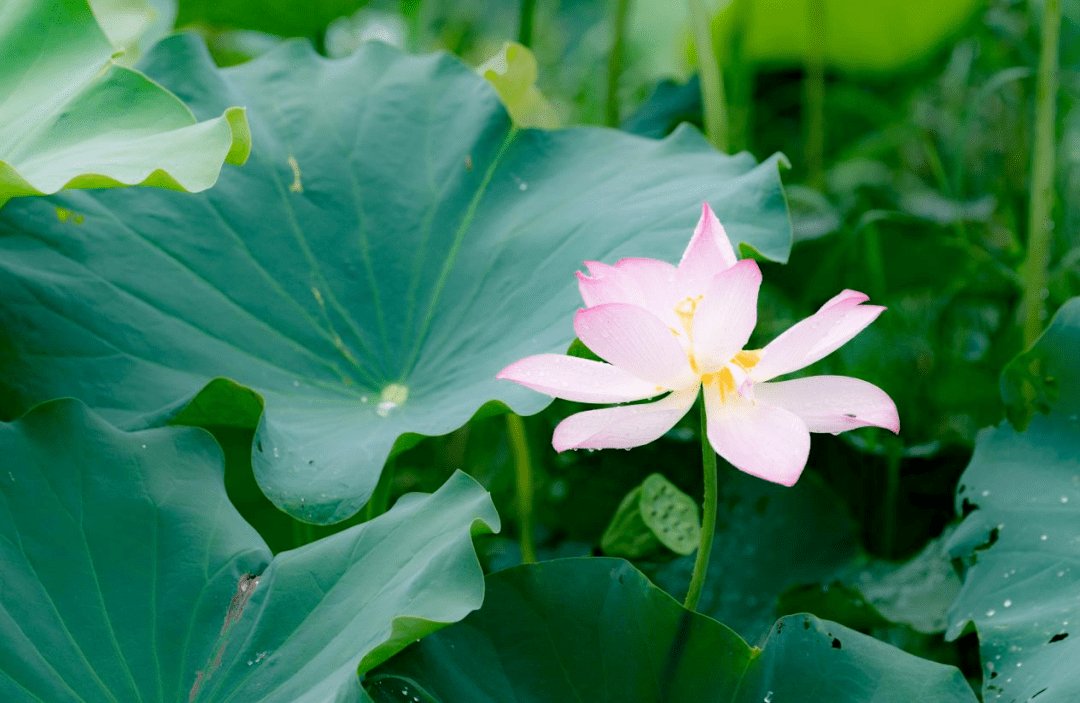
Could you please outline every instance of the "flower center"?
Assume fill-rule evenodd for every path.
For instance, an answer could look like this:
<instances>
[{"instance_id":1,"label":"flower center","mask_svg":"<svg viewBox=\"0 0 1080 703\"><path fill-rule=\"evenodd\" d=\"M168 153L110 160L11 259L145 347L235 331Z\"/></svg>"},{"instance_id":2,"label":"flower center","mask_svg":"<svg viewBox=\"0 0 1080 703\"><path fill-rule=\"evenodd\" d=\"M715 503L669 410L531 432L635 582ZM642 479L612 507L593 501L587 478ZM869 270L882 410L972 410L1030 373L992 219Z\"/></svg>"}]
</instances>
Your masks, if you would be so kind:
<instances>
[{"instance_id":1,"label":"flower center","mask_svg":"<svg viewBox=\"0 0 1080 703\"><path fill-rule=\"evenodd\" d=\"M702 385L717 384L722 401L729 397L733 399L748 390L746 373L761 360L763 354L762 350L744 350L739 352L726 364L717 371L703 373L695 357L692 334L694 315L703 295L685 298L674 307L674 311L683 329L683 333L671 327L671 332L681 339L685 336L687 357L692 371L699 376Z\"/></svg>"},{"instance_id":2,"label":"flower center","mask_svg":"<svg viewBox=\"0 0 1080 703\"><path fill-rule=\"evenodd\" d=\"M751 383L746 379L746 373L761 360L763 354L761 350L744 350L737 353L732 360L717 372L703 374L700 379L703 386L715 384L719 392L721 402L726 402L729 397L733 400L737 397L746 395L746 386ZM736 373L740 377L737 382Z\"/></svg>"}]
</instances>

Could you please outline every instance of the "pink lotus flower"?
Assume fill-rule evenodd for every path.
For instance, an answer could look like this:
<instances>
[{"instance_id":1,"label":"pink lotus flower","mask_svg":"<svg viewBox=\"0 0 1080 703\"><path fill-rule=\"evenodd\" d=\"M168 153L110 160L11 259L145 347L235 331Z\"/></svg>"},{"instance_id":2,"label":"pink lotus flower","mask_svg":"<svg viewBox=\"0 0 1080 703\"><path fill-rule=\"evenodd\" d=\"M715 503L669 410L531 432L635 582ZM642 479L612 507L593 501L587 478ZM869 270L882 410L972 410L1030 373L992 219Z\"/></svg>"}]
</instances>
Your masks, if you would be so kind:
<instances>
[{"instance_id":1,"label":"pink lotus flower","mask_svg":"<svg viewBox=\"0 0 1080 703\"><path fill-rule=\"evenodd\" d=\"M691 407L703 386L709 442L717 453L741 471L784 485L793 485L807 464L811 432L838 433L866 425L900 431L896 406L885 392L864 380L841 376L817 376L776 382L771 379L803 368L836 350L872 322L885 308L863 304L869 296L847 289L823 305L812 317L802 320L760 350L743 350L756 324L756 304L762 276L754 260L738 260L721 225L707 204L679 265L646 258L622 259L613 266L586 261L589 274L577 273L585 308L577 311L573 326L582 343L608 363L555 354L540 354L512 363L496 376L552 396L585 403L623 403L668 394L654 402L589 410L568 417L555 428L552 446L560 452L570 449L630 448L650 443L671 429Z\"/></svg>"}]
</instances>

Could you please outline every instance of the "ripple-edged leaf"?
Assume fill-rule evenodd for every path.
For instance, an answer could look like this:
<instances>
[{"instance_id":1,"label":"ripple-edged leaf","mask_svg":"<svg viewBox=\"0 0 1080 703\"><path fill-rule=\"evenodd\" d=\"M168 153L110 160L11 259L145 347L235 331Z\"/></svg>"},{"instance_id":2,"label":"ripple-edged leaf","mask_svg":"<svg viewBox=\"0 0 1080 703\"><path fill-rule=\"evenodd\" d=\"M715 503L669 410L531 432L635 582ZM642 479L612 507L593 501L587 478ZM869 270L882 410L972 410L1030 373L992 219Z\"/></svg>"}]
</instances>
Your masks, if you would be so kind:
<instances>
[{"instance_id":1,"label":"ripple-edged leaf","mask_svg":"<svg viewBox=\"0 0 1080 703\"><path fill-rule=\"evenodd\" d=\"M177 97L141 73L113 63L114 46L98 24L86 0L3 0L0 4L0 206L15 196L50 194L65 188L98 188L131 185L146 185L193 192L205 190L215 184L223 163L242 164L250 151L250 136L243 108L226 105L200 122ZM110 2L109 25L120 41L131 41L144 25L145 4L135 2L125 6Z\"/></svg>"},{"instance_id":2,"label":"ripple-edged leaf","mask_svg":"<svg viewBox=\"0 0 1080 703\"><path fill-rule=\"evenodd\" d=\"M957 637L970 622L978 629L984 669L984 700L1030 700L1038 696L1038 703L1064 703L1080 699L1080 633L1076 629L1080 624L1080 369L1077 365L1077 350L1080 346L1080 298L1074 298L1061 308L1048 329L1029 352L1022 354L1004 376L1005 391L1012 392L1011 381L1027 384L1038 378L1039 386L1030 385L1032 397L1038 389L1054 388L1054 393L1043 398L1048 414L1036 412L1022 432L1006 422L980 433L971 462L963 475L956 497L958 511L967 515L948 544L950 554L966 563L962 589L950 612L950 636Z\"/></svg>"},{"instance_id":3,"label":"ripple-edged leaf","mask_svg":"<svg viewBox=\"0 0 1080 703\"><path fill-rule=\"evenodd\" d=\"M747 154L720 156L691 128L658 142L607 129L519 130L513 126L492 87L471 69L445 54L413 58L378 42L365 45L349 58L327 61L297 40L247 64L219 71L194 36L176 36L159 43L140 66L202 114L238 103L247 105L256 147L244 168L227 170L211 192L182 197L160 190L78 193L10 204L0 215L0 283L7 302L0 315L9 343L0 347L0 380L18 412L45 398L78 396L118 425L133 429L169 419L207 387L220 424L234 424L226 384L206 385L222 376L256 391L265 403L252 450L256 477L272 501L309 522L334 522L355 513L368 498L399 435L442 435L461 426L484 405L496 400L525 415L541 410L551 399L494 377L502 367L532 353L563 352L573 338L572 313L581 302L573 273L585 261L641 255L677 261L705 200L718 212L733 240L771 259L785 260L792 238L778 172L779 156L759 165ZM61 223L56 208L73 214Z\"/></svg>"},{"instance_id":4,"label":"ripple-edged leaf","mask_svg":"<svg viewBox=\"0 0 1080 703\"><path fill-rule=\"evenodd\" d=\"M436 494L407 496L380 518L276 557L230 504L225 492L221 451L208 434L196 428L165 428L126 433L113 428L76 400L44 403L13 424L0 424L0 556L4 566L0 600L0 700L13 703L43 701L208 703L222 701L285 703L357 700L356 670L370 668L411 642L480 606L484 580L471 541L472 534L498 528L498 519L487 493L468 477L457 473Z\"/></svg>"},{"instance_id":5,"label":"ripple-edged leaf","mask_svg":"<svg viewBox=\"0 0 1080 703\"><path fill-rule=\"evenodd\" d=\"M748 703L906 703L914 700L941 703L974 703L975 696L957 669L923 660L849 629L804 614L783 618L772 627L760 650L747 644L735 632L708 617L688 611L649 582L642 573L620 559L590 558L549 561L512 568L488 576L484 606L461 621L411 646L370 673L363 683L376 703L428 701L438 703L546 703L550 701L588 701L592 702L657 701Z\"/></svg>"}]
</instances>

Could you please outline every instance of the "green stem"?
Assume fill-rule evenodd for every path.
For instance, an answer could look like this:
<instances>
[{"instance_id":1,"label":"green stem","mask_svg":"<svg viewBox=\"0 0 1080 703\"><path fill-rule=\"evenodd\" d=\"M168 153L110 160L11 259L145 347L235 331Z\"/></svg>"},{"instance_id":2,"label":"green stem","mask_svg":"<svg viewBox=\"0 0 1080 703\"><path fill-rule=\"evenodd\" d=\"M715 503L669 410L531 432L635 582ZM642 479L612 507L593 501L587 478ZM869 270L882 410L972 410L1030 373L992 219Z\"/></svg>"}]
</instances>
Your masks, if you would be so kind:
<instances>
[{"instance_id":1,"label":"green stem","mask_svg":"<svg viewBox=\"0 0 1080 703\"><path fill-rule=\"evenodd\" d=\"M292 532L294 548L300 547L315 541L314 526L311 524L294 518L292 522Z\"/></svg>"},{"instance_id":2,"label":"green stem","mask_svg":"<svg viewBox=\"0 0 1080 703\"><path fill-rule=\"evenodd\" d=\"M518 37L518 43L526 47L531 47L532 43L533 28L536 0L522 0Z\"/></svg>"},{"instance_id":3,"label":"green stem","mask_svg":"<svg viewBox=\"0 0 1080 703\"><path fill-rule=\"evenodd\" d=\"M364 509L364 522L369 521L386 512L389 502L395 467L395 461L392 457L385 465L372 495Z\"/></svg>"},{"instance_id":4,"label":"green stem","mask_svg":"<svg viewBox=\"0 0 1080 703\"><path fill-rule=\"evenodd\" d=\"M956 207L959 208L960 197L958 192L953 189L947 176L939 151L929 136L925 131L922 135L924 150L929 168L937 183L939 190L956 203ZM953 219L953 229L958 240L966 244L971 244L964 218L958 211Z\"/></svg>"},{"instance_id":5,"label":"green stem","mask_svg":"<svg viewBox=\"0 0 1080 703\"><path fill-rule=\"evenodd\" d=\"M507 427L516 473L516 495L520 532L520 544L523 563L534 563L536 559L533 531L533 495L534 491L531 461L524 424L520 416L509 412L507 416Z\"/></svg>"},{"instance_id":6,"label":"green stem","mask_svg":"<svg viewBox=\"0 0 1080 703\"><path fill-rule=\"evenodd\" d=\"M401 5L401 14L405 18L408 35L406 38L406 44L412 51L418 51L421 43L421 25L420 12L421 0L402 0Z\"/></svg>"},{"instance_id":7,"label":"green stem","mask_svg":"<svg viewBox=\"0 0 1080 703\"><path fill-rule=\"evenodd\" d=\"M825 53L826 37L824 0L810 0L806 4L808 16L807 21L809 40L809 49L805 64L804 93L805 125L806 129L804 151L808 182L814 187L822 187L824 180L823 176L824 170L823 165L825 138L825 120L824 116L825 96Z\"/></svg>"},{"instance_id":8,"label":"green stem","mask_svg":"<svg viewBox=\"0 0 1080 703\"><path fill-rule=\"evenodd\" d=\"M897 524L900 478L900 471L903 446L901 442L895 441L888 443L885 449L885 455L887 465L885 499L883 521L882 552L887 559L893 559L895 555L895 543L897 531Z\"/></svg>"},{"instance_id":9,"label":"green stem","mask_svg":"<svg viewBox=\"0 0 1080 703\"><path fill-rule=\"evenodd\" d=\"M1045 0L1042 23L1041 48L1036 89L1035 133L1029 212L1027 257L1021 270L1026 286L1021 305L1024 345L1029 346L1037 339L1042 329L1045 312L1044 304L1048 281L1052 227L1052 209L1054 192L1056 103L1059 83L1059 38L1061 19L1060 0Z\"/></svg>"},{"instance_id":10,"label":"green stem","mask_svg":"<svg viewBox=\"0 0 1080 703\"><path fill-rule=\"evenodd\" d=\"M750 149L749 128L754 100L754 69L746 60L745 53L747 14L750 3L741 2L731 6L724 12L733 13L732 21L734 28L729 43L730 59L725 68L725 85L727 116L727 147L733 152Z\"/></svg>"},{"instance_id":11,"label":"green stem","mask_svg":"<svg viewBox=\"0 0 1080 703\"><path fill-rule=\"evenodd\" d=\"M696 610L705 583L715 530L717 507L717 465L715 452L708 440L706 409L703 397L700 403L700 432L702 447L704 495L701 539L697 552L690 584L684 605L689 610Z\"/></svg>"},{"instance_id":12,"label":"green stem","mask_svg":"<svg viewBox=\"0 0 1080 703\"><path fill-rule=\"evenodd\" d=\"M620 119L618 88L622 70L622 63L627 21L629 10L629 0L618 0L617 5L614 26L614 38L609 59L605 117L605 123L611 127L617 127Z\"/></svg>"},{"instance_id":13,"label":"green stem","mask_svg":"<svg viewBox=\"0 0 1080 703\"><path fill-rule=\"evenodd\" d=\"M727 133L727 113L724 103L723 78L714 52L711 31L711 22L702 0L688 0L699 69L699 78L703 107L705 132L707 137L719 151L726 153L728 148Z\"/></svg>"},{"instance_id":14,"label":"green stem","mask_svg":"<svg viewBox=\"0 0 1080 703\"><path fill-rule=\"evenodd\" d=\"M863 264L865 268L870 274L869 291L873 299L880 302L884 299L886 290L886 270L880 233L876 224L871 222L865 225L862 231L864 249Z\"/></svg>"}]
</instances>

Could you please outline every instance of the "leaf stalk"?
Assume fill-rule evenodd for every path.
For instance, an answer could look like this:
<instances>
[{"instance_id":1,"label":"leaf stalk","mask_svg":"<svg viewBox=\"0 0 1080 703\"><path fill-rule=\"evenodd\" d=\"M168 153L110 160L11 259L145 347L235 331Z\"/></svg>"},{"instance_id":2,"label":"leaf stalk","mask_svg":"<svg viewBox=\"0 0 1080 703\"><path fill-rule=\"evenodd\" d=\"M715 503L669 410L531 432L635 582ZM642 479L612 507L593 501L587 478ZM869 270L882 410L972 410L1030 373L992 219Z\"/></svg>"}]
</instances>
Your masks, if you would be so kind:
<instances>
[{"instance_id":1,"label":"leaf stalk","mask_svg":"<svg viewBox=\"0 0 1080 703\"><path fill-rule=\"evenodd\" d=\"M711 30L711 21L702 0L688 0L694 35L694 41L699 69L699 80L702 97L705 133L710 142L720 151L726 153L728 149L727 111L724 102L723 76L720 70L713 46Z\"/></svg>"},{"instance_id":2,"label":"leaf stalk","mask_svg":"<svg viewBox=\"0 0 1080 703\"><path fill-rule=\"evenodd\" d=\"M523 563L532 563L536 561L536 556L533 532L533 500L534 490L532 464L528 445L526 432L522 418L510 412L507 416L507 427L516 476L516 498L520 535L520 545Z\"/></svg>"},{"instance_id":3,"label":"leaf stalk","mask_svg":"<svg viewBox=\"0 0 1080 703\"><path fill-rule=\"evenodd\" d=\"M1036 88L1035 129L1029 211L1027 256L1020 272L1026 284L1020 311L1023 328L1023 337L1025 348L1034 343L1041 333L1046 311L1045 307L1050 259L1051 237L1053 228L1052 211L1054 193L1056 104L1059 85L1059 39L1061 20L1060 0L1045 0L1042 22L1041 47Z\"/></svg>"}]
</instances>

